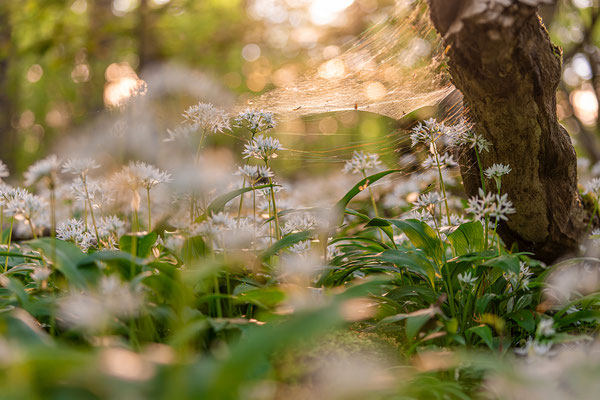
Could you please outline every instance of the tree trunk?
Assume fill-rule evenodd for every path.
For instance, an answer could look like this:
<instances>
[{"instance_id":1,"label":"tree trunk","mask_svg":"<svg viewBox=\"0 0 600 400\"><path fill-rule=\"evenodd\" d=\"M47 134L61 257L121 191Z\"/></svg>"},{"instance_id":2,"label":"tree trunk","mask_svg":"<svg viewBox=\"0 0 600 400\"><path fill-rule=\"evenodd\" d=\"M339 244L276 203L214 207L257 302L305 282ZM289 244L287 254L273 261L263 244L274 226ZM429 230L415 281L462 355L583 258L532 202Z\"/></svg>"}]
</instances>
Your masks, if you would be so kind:
<instances>
[{"instance_id":1,"label":"tree trunk","mask_svg":"<svg viewBox=\"0 0 600 400\"><path fill-rule=\"evenodd\" d=\"M536 12L536 5L551 1L537 0L429 0L432 21L445 42L453 84L465 95L463 101L476 130L494 145L489 153L484 153L482 160L485 169L495 163L509 164L513 171L502 179L502 192L507 192L517 211L498 231L508 247L517 242L519 250L533 252L539 259L550 262L561 256L577 251L579 242L583 237L590 214L584 209L577 187L576 155L567 132L558 122L556 111L556 92L561 76L561 50L553 45ZM476 196L481 183L473 150L459 149L459 160L466 193L470 196ZM493 182L487 182L488 187L495 189Z\"/></svg>"}]
</instances>

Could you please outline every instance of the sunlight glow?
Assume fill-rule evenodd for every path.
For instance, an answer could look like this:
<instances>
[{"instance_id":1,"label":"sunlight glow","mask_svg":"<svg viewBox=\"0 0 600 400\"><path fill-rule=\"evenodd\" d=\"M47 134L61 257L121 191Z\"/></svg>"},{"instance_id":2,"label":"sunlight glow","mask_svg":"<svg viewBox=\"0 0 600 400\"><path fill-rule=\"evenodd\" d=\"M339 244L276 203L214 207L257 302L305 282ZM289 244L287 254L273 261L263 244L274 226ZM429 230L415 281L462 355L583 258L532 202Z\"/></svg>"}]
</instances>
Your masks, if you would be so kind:
<instances>
[{"instance_id":1,"label":"sunlight glow","mask_svg":"<svg viewBox=\"0 0 600 400\"><path fill-rule=\"evenodd\" d=\"M311 21L317 25L325 25L334 21L338 16L343 11L354 3L354 0L313 0L309 10Z\"/></svg>"}]
</instances>

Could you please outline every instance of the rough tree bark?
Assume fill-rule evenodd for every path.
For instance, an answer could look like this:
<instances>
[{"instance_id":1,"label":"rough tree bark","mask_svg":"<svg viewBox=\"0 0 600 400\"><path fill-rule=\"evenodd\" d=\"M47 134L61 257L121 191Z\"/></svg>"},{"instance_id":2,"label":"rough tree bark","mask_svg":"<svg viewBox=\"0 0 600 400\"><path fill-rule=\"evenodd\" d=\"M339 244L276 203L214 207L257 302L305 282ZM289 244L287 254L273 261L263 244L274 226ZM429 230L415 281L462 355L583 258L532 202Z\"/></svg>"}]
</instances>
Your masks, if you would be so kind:
<instances>
[{"instance_id":1,"label":"rough tree bark","mask_svg":"<svg viewBox=\"0 0 600 400\"><path fill-rule=\"evenodd\" d=\"M484 169L495 163L511 164L512 172L503 178L502 191L508 193L517 211L499 230L501 237L510 246L517 242L520 251L532 251L538 258L549 262L577 250L590 216L583 206L577 187L576 155L568 134L558 121L556 111L556 92L561 76L561 50L552 44L546 30L536 12L536 5L553 2L546 0L429 0L431 19L445 42L453 84L465 95L463 101L478 132L484 135L493 145L491 151L483 156ZM481 184L473 150L462 150L458 156L467 196L475 196Z\"/></svg>"}]
</instances>

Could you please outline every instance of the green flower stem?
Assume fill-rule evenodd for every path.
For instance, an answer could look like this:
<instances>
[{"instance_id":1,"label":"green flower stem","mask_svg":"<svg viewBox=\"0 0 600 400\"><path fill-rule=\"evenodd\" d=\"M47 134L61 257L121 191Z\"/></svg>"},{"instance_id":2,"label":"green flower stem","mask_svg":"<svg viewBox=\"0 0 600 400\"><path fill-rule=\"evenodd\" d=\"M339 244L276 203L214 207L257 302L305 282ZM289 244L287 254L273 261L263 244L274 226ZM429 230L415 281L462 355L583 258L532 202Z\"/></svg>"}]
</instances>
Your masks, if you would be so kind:
<instances>
[{"instance_id":1,"label":"green flower stem","mask_svg":"<svg viewBox=\"0 0 600 400\"><path fill-rule=\"evenodd\" d=\"M100 239L100 235L99 237L97 226L90 197L87 186L86 177L83 173L82 175L82 180L85 193L90 210L90 214L91 216L95 234L96 236L97 243L99 248L103 248L102 247Z\"/></svg>"},{"instance_id":2,"label":"green flower stem","mask_svg":"<svg viewBox=\"0 0 600 400\"><path fill-rule=\"evenodd\" d=\"M152 230L151 215L151 204L150 189L148 186L147 191L147 199L148 217L148 232L151 232Z\"/></svg>"},{"instance_id":3,"label":"green flower stem","mask_svg":"<svg viewBox=\"0 0 600 400\"><path fill-rule=\"evenodd\" d=\"M14 216L11 216L9 232L8 243L7 248L7 252L10 252L10 248L11 244L13 227L14 221ZM8 260L9 256L7 254L5 262L4 272L7 272L8 268Z\"/></svg>"},{"instance_id":4,"label":"green flower stem","mask_svg":"<svg viewBox=\"0 0 600 400\"><path fill-rule=\"evenodd\" d=\"M0 244L3 243L3 235L4 217L4 205L0 206Z\"/></svg>"},{"instance_id":5,"label":"green flower stem","mask_svg":"<svg viewBox=\"0 0 600 400\"><path fill-rule=\"evenodd\" d=\"M480 177L483 191L486 193L486 187L481 160L479 154L479 153L475 147L475 152L479 170L480 173Z\"/></svg>"},{"instance_id":6,"label":"green flower stem","mask_svg":"<svg viewBox=\"0 0 600 400\"><path fill-rule=\"evenodd\" d=\"M451 225L450 214L450 209L448 203L445 185L443 180L442 169L439 162L439 158L437 148L433 142L433 150L439 175L439 180L443 195L445 204L446 210L447 221L449 226Z\"/></svg>"},{"instance_id":7,"label":"green flower stem","mask_svg":"<svg viewBox=\"0 0 600 400\"><path fill-rule=\"evenodd\" d=\"M277 208L275 195L274 190L272 177L269 177L268 181L271 186L270 189L271 199L273 206L273 213L274 217L276 234L275 236L277 240L279 240L281 234L279 226L279 220ZM267 168L271 168L269 166L268 159L264 159Z\"/></svg>"}]
</instances>

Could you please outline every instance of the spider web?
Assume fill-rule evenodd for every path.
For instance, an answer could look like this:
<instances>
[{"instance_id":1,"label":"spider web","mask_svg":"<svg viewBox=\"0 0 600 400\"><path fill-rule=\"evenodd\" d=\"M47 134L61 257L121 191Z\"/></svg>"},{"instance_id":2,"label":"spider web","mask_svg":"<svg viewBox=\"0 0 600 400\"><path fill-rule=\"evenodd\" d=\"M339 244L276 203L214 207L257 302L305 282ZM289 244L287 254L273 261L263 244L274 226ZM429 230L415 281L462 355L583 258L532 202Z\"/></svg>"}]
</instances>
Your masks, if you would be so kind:
<instances>
[{"instance_id":1,"label":"spider web","mask_svg":"<svg viewBox=\"0 0 600 400\"><path fill-rule=\"evenodd\" d=\"M267 109L285 118L345 110L361 110L383 115L397 120L409 113L423 107L440 103L453 89L443 65L441 42L430 21L424 1L399 0L386 20L377 24L347 45L347 51L311 70L289 87L278 88L250 100L245 106Z\"/></svg>"}]
</instances>

